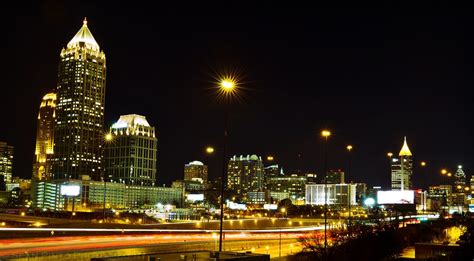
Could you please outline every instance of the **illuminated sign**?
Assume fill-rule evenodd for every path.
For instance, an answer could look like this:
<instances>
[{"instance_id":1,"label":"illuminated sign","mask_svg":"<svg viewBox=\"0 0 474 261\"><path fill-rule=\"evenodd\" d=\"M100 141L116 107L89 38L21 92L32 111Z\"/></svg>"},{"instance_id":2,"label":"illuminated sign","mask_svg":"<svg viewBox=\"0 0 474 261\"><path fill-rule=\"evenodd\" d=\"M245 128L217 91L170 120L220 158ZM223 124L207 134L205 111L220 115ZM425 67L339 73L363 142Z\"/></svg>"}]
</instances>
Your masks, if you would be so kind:
<instances>
[{"instance_id":1,"label":"illuminated sign","mask_svg":"<svg viewBox=\"0 0 474 261\"><path fill-rule=\"evenodd\" d=\"M204 199L204 194L188 194L187 196L187 200L190 201L203 201Z\"/></svg>"},{"instance_id":2,"label":"illuminated sign","mask_svg":"<svg viewBox=\"0 0 474 261\"><path fill-rule=\"evenodd\" d=\"M78 196L80 193L80 186L78 185L61 185L60 189L60 193L62 196L66 196L73 197Z\"/></svg>"},{"instance_id":3,"label":"illuminated sign","mask_svg":"<svg viewBox=\"0 0 474 261\"><path fill-rule=\"evenodd\" d=\"M377 191L377 203L380 204L414 204L414 191L412 190L406 190L398 191L392 190L390 191Z\"/></svg>"},{"instance_id":4,"label":"illuminated sign","mask_svg":"<svg viewBox=\"0 0 474 261\"><path fill-rule=\"evenodd\" d=\"M241 210L246 210L247 208L246 209L246 204L242 204L233 202L232 201L228 201L227 203L227 207L230 209Z\"/></svg>"},{"instance_id":5,"label":"illuminated sign","mask_svg":"<svg viewBox=\"0 0 474 261\"><path fill-rule=\"evenodd\" d=\"M263 208L266 210L277 210L278 207L277 204L264 204Z\"/></svg>"},{"instance_id":6,"label":"illuminated sign","mask_svg":"<svg viewBox=\"0 0 474 261\"><path fill-rule=\"evenodd\" d=\"M366 198L364 201L364 205L367 206L371 207L375 204L375 200L372 198Z\"/></svg>"}]
</instances>

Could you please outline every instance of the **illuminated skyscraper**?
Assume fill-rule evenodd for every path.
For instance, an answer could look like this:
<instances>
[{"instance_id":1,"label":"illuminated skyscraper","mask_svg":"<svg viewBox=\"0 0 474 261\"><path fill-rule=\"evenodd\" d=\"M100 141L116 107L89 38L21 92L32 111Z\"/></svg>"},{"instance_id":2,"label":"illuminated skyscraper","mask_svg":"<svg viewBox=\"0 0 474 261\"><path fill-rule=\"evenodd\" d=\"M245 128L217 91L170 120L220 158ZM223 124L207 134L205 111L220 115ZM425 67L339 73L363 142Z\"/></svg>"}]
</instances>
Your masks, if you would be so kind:
<instances>
[{"instance_id":1,"label":"illuminated skyscraper","mask_svg":"<svg viewBox=\"0 0 474 261\"><path fill-rule=\"evenodd\" d=\"M13 162L14 154L14 147L10 145L9 145L5 142L0 142L0 185L1 183L3 187L6 184L11 183L12 179ZM6 188L0 188L3 190Z\"/></svg>"},{"instance_id":2,"label":"illuminated skyscraper","mask_svg":"<svg viewBox=\"0 0 474 261\"><path fill-rule=\"evenodd\" d=\"M201 182L202 183L207 183L208 177L208 167L201 162L199 161L193 161L184 165L184 180L186 181L197 180Z\"/></svg>"},{"instance_id":3,"label":"illuminated skyscraper","mask_svg":"<svg viewBox=\"0 0 474 261\"><path fill-rule=\"evenodd\" d=\"M111 138L106 144L105 163L106 161L105 170L107 181L117 182L134 185L145 186L153 186L156 182L157 144L157 139L155 135L155 128L150 126L145 117L134 114L129 115L122 115L117 122L113 124L110 130Z\"/></svg>"},{"instance_id":4,"label":"illuminated skyscraper","mask_svg":"<svg viewBox=\"0 0 474 261\"><path fill-rule=\"evenodd\" d=\"M94 180L100 180L101 173L102 155L104 112L106 73L106 60L104 52L100 48L88 28L86 19L83 25L66 47L61 50L58 75L56 117L54 129L54 140L53 173L55 179L73 178L77 179L84 175L89 175Z\"/></svg>"},{"instance_id":5,"label":"illuminated skyscraper","mask_svg":"<svg viewBox=\"0 0 474 261\"><path fill-rule=\"evenodd\" d=\"M33 179L42 180L48 180L52 178L51 158L54 152L54 133L53 135L54 128L56 101L56 93L48 93L43 98L41 102L38 117L38 121L35 152L35 162L33 168Z\"/></svg>"},{"instance_id":6,"label":"illuminated skyscraper","mask_svg":"<svg viewBox=\"0 0 474 261\"><path fill-rule=\"evenodd\" d=\"M234 156L231 158L228 164L228 174L227 187L231 192L235 196L244 201L256 201L251 198L250 194L253 195L257 193L250 193L253 192L263 192L264 184L264 169L261 157L254 155L249 156L249 154L245 157L241 155L240 157Z\"/></svg>"},{"instance_id":7,"label":"illuminated skyscraper","mask_svg":"<svg viewBox=\"0 0 474 261\"><path fill-rule=\"evenodd\" d=\"M403 145L398 157L391 157L391 184L392 190L408 190L412 189L412 181L413 167L412 154L407 144L406 137L405 137Z\"/></svg>"},{"instance_id":8,"label":"illuminated skyscraper","mask_svg":"<svg viewBox=\"0 0 474 261\"><path fill-rule=\"evenodd\" d=\"M455 174L454 175L454 188L455 192L460 193L464 193L465 191L465 187L467 187L467 183L466 176L463 170L461 165L459 165L457 170Z\"/></svg>"}]
</instances>

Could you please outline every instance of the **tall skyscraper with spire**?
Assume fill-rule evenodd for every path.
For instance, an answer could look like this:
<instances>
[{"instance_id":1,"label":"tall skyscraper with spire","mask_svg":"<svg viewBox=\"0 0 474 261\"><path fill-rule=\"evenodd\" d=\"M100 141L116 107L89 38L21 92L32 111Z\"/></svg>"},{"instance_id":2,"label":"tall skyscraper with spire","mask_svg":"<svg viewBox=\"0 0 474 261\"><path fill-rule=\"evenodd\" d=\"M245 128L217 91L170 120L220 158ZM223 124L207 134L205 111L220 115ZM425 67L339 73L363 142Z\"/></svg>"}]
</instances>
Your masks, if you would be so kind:
<instances>
[{"instance_id":1,"label":"tall skyscraper with spire","mask_svg":"<svg viewBox=\"0 0 474 261\"><path fill-rule=\"evenodd\" d=\"M46 94L42 99L39 110L38 117L38 121L35 151L35 162L33 168L33 179L42 180L48 180L52 178L51 158L52 158L54 151L54 128L56 101L56 93L52 92Z\"/></svg>"},{"instance_id":2,"label":"tall skyscraper with spire","mask_svg":"<svg viewBox=\"0 0 474 261\"><path fill-rule=\"evenodd\" d=\"M89 175L94 180L100 180L103 154L102 150L104 135L103 131L106 75L106 60L104 52L102 51L89 30L86 18L82 26L66 47L61 50L58 74L56 117L54 131L54 144L53 173L55 179L73 178L77 179L84 175Z\"/></svg>"},{"instance_id":3,"label":"tall skyscraper with spire","mask_svg":"<svg viewBox=\"0 0 474 261\"><path fill-rule=\"evenodd\" d=\"M399 153L399 157L391 157L391 186L392 190L409 190L413 188L412 180L413 168L413 163L412 154L407 144L406 138L405 136L403 146Z\"/></svg>"},{"instance_id":4,"label":"tall skyscraper with spire","mask_svg":"<svg viewBox=\"0 0 474 261\"><path fill-rule=\"evenodd\" d=\"M464 193L467 186L467 183L466 176L462 168L462 165L459 165L457 170L455 174L454 175L454 188L455 192L460 193Z\"/></svg>"}]
</instances>

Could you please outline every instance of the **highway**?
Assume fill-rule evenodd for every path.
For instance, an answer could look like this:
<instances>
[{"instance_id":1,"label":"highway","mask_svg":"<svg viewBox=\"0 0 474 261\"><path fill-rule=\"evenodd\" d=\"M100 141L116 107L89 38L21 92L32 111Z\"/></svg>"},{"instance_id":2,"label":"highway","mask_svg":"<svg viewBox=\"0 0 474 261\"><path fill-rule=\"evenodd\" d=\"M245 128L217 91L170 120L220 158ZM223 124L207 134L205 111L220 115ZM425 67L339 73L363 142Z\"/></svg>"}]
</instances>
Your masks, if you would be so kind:
<instances>
[{"instance_id":1,"label":"highway","mask_svg":"<svg viewBox=\"0 0 474 261\"><path fill-rule=\"evenodd\" d=\"M84 236L58 237L53 236L46 238L18 239L8 239L0 240L0 259L25 256L29 256L41 253L46 253L50 256L54 254L96 252L101 250L114 249L125 249L141 247L166 246L162 251L170 251L172 248L176 251L205 250L213 250L218 248L218 233L156 233L154 234L124 235ZM274 256L279 254L279 233L272 232L248 233L239 232L241 233L226 233L224 246L225 250L238 251L251 251L261 253L268 253ZM282 254L287 254L300 249L296 239L304 235L306 232L281 232L283 241ZM84 255L90 258L91 253ZM130 254L128 250L124 254ZM33 260L30 256L29 260Z\"/></svg>"}]
</instances>

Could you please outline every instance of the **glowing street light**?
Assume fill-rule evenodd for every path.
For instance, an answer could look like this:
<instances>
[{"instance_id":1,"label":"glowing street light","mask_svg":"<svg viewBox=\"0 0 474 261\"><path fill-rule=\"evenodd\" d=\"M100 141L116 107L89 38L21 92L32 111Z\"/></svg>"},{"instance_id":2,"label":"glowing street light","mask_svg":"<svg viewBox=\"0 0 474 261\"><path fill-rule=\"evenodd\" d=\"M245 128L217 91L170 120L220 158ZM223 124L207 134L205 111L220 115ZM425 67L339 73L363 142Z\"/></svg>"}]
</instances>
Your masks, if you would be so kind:
<instances>
[{"instance_id":1,"label":"glowing street light","mask_svg":"<svg viewBox=\"0 0 474 261\"><path fill-rule=\"evenodd\" d=\"M325 197L324 210L324 256L327 257L327 213L328 209L327 200L328 189L327 184L327 176L328 146L328 138L331 134L332 133L328 130L322 130L321 135L324 139L325 140L324 145L324 183L324 193Z\"/></svg>"},{"instance_id":2,"label":"glowing street light","mask_svg":"<svg viewBox=\"0 0 474 261\"><path fill-rule=\"evenodd\" d=\"M109 142L113 140L113 135L111 133L107 133L105 136L105 141Z\"/></svg>"},{"instance_id":3,"label":"glowing street light","mask_svg":"<svg viewBox=\"0 0 474 261\"><path fill-rule=\"evenodd\" d=\"M390 159L393 155L393 153L389 152L388 151L387 155Z\"/></svg>"},{"instance_id":4,"label":"glowing street light","mask_svg":"<svg viewBox=\"0 0 474 261\"><path fill-rule=\"evenodd\" d=\"M269 161L273 161L274 159L274 157L272 156L267 156L267 160Z\"/></svg>"},{"instance_id":5,"label":"glowing street light","mask_svg":"<svg viewBox=\"0 0 474 261\"><path fill-rule=\"evenodd\" d=\"M220 84L221 88L225 91L231 92L234 88L235 86L235 82L231 79L223 79Z\"/></svg>"},{"instance_id":6,"label":"glowing street light","mask_svg":"<svg viewBox=\"0 0 474 261\"><path fill-rule=\"evenodd\" d=\"M448 175L446 176L451 177L452 175L452 173L450 172L446 174Z\"/></svg>"},{"instance_id":7,"label":"glowing street light","mask_svg":"<svg viewBox=\"0 0 474 261\"><path fill-rule=\"evenodd\" d=\"M423 167L424 167L428 164L424 161L423 161L419 164Z\"/></svg>"},{"instance_id":8,"label":"glowing street light","mask_svg":"<svg viewBox=\"0 0 474 261\"><path fill-rule=\"evenodd\" d=\"M441 174L444 175L448 173L449 172L445 169L441 169Z\"/></svg>"},{"instance_id":9,"label":"glowing street light","mask_svg":"<svg viewBox=\"0 0 474 261\"><path fill-rule=\"evenodd\" d=\"M206 147L206 152L207 154L211 154L214 153L214 148L210 146Z\"/></svg>"}]
</instances>

